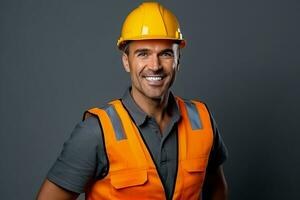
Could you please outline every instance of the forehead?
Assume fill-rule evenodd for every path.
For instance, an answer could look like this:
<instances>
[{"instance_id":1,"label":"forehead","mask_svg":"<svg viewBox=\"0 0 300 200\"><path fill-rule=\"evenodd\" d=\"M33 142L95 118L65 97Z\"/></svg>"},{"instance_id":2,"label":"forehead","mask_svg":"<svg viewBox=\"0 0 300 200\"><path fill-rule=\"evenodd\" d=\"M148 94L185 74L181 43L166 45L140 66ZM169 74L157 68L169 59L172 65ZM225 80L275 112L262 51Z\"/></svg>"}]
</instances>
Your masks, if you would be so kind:
<instances>
[{"instance_id":1,"label":"forehead","mask_svg":"<svg viewBox=\"0 0 300 200\"><path fill-rule=\"evenodd\" d=\"M142 49L157 50L157 51L167 49L171 49L175 43L173 40L167 40L159 39L155 40L151 39L153 40L141 40L131 41L129 45L129 50L133 50L133 51L138 49Z\"/></svg>"}]
</instances>

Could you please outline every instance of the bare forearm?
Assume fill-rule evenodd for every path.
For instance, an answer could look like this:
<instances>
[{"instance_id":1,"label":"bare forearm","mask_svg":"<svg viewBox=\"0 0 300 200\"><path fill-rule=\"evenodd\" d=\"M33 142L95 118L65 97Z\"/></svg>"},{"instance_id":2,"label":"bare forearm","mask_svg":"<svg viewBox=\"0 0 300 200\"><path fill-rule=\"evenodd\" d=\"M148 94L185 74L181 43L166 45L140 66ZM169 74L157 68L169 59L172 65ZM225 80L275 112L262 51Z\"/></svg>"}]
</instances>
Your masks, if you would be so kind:
<instances>
[{"instance_id":1,"label":"bare forearm","mask_svg":"<svg viewBox=\"0 0 300 200\"><path fill-rule=\"evenodd\" d=\"M41 187L41 188L37 196L37 200L75 200L78 196L79 194L69 191L65 190L46 179Z\"/></svg>"},{"instance_id":2,"label":"bare forearm","mask_svg":"<svg viewBox=\"0 0 300 200\"><path fill-rule=\"evenodd\" d=\"M214 173L208 174L207 175L205 183L203 189L203 200L228 200L228 188L226 180L224 175L222 166L220 166Z\"/></svg>"},{"instance_id":3,"label":"bare forearm","mask_svg":"<svg viewBox=\"0 0 300 200\"><path fill-rule=\"evenodd\" d=\"M210 194L209 200L228 200L228 190L226 185L226 187L225 189L222 185L221 187L218 187L211 191L211 196Z\"/></svg>"}]
</instances>

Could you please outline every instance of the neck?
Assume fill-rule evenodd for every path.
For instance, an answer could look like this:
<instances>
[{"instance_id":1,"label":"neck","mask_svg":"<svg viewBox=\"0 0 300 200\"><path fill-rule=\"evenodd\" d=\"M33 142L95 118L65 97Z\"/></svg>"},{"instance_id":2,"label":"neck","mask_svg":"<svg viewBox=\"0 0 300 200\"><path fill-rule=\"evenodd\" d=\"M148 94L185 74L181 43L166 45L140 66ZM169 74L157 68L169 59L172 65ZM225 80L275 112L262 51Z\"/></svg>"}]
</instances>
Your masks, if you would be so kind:
<instances>
[{"instance_id":1,"label":"neck","mask_svg":"<svg viewBox=\"0 0 300 200\"><path fill-rule=\"evenodd\" d=\"M162 97L158 99L150 98L145 96L139 92L132 90L131 89L131 94L136 104L148 115L154 118L158 124L160 128L161 132L162 132L164 128L168 121L169 121L170 117L167 111L167 107L169 98L169 91Z\"/></svg>"}]
</instances>

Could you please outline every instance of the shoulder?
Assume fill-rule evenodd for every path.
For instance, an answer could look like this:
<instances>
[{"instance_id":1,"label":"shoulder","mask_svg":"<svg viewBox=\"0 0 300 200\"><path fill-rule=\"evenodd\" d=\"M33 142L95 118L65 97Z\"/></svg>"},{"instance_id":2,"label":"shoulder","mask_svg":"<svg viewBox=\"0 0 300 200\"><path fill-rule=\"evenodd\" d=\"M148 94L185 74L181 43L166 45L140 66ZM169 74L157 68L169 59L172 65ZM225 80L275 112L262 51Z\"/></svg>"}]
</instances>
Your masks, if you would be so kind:
<instances>
[{"instance_id":1,"label":"shoulder","mask_svg":"<svg viewBox=\"0 0 300 200\"><path fill-rule=\"evenodd\" d=\"M94 129L98 129L96 128L100 125L99 124L98 120L96 116L90 116L84 119L80 122L78 124L81 128L93 130Z\"/></svg>"},{"instance_id":2,"label":"shoulder","mask_svg":"<svg viewBox=\"0 0 300 200\"><path fill-rule=\"evenodd\" d=\"M197 99L189 99L183 98L179 96L175 96L176 101L179 102L187 104L197 104L195 105L206 107L208 110L207 105L204 101Z\"/></svg>"},{"instance_id":3,"label":"shoulder","mask_svg":"<svg viewBox=\"0 0 300 200\"><path fill-rule=\"evenodd\" d=\"M209 107L206 102L203 101L198 99L186 99L176 96L177 102L182 102L178 104L180 108L183 104L184 105L188 113L194 113L195 110L197 110L198 114L203 117L204 116L209 119L214 135L216 135L216 131L217 127L216 121L214 119L212 112L211 112Z\"/></svg>"},{"instance_id":4,"label":"shoulder","mask_svg":"<svg viewBox=\"0 0 300 200\"><path fill-rule=\"evenodd\" d=\"M70 150L70 152L85 152L89 149L93 148L97 148L98 145L99 147L99 140L101 140L101 129L100 129L98 121L96 117L91 116L83 121L78 122L71 133L70 138L66 141L65 141L63 150Z\"/></svg>"},{"instance_id":5,"label":"shoulder","mask_svg":"<svg viewBox=\"0 0 300 200\"><path fill-rule=\"evenodd\" d=\"M181 104L186 106L185 107L189 110L190 109L194 109L192 110L196 109L201 112L205 112L205 113L209 114L209 115L211 119L211 113L208 106L204 101L197 99L187 99L176 96L177 103L178 101L180 105Z\"/></svg>"},{"instance_id":6,"label":"shoulder","mask_svg":"<svg viewBox=\"0 0 300 200\"><path fill-rule=\"evenodd\" d=\"M106 108L108 104L106 104L100 107L95 107L88 109L83 113L83 117L81 121L77 123L71 134L69 141L86 141L90 143L91 144L99 145L99 143L102 139L102 131L100 122L97 116L91 114L87 115L88 112L93 109L104 109Z\"/></svg>"},{"instance_id":7,"label":"shoulder","mask_svg":"<svg viewBox=\"0 0 300 200\"><path fill-rule=\"evenodd\" d=\"M90 107L89 109L85 110L83 114L82 121L78 123L75 129L76 131L76 128L79 129L82 135L87 135L90 137L96 137L97 141L102 141L103 138L102 133L102 127L101 122L99 118L99 110L107 112L108 108L112 106L110 103L105 103L107 104L102 104L101 106L95 107Z\"/></svg>"},{"instance_id":8,"label":"shoulder","mask_svg":"<svg viewBox=\"0 0 300 200\"><path fill-rule=\"evenodd\" d=\"M77 124L73 132L76 131L87 133L89 135L97 135L93 133L95 133L98 132L99 128L99 122L96 116L92 116L92 115L84 119L78 123Z\"/></svg>"},{"instance_id":9,"label":"shoulder","mask_svg":"<svg viewBox=\"0 0 300 200\"><path fill-rule=\"evenodd\" d=\"M110 101L105 104L101 105L102 106L91 107L85 110L83 114L83 118L82 118L84 122L87 118L88 118L92 116L93 117L96 119L98 119L98 116L101 115L101 111L106 111L106 112L112 107L115 102L118 102L122 100L120 99L115 99Z\"/></svg>"}]
</instances>

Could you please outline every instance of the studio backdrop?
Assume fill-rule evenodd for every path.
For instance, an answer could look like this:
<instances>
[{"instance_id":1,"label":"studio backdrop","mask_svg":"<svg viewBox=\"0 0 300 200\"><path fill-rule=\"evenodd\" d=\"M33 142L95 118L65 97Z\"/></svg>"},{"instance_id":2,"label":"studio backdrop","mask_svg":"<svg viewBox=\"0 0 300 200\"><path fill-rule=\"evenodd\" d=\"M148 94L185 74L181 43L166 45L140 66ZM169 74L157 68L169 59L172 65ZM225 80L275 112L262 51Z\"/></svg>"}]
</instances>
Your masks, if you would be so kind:
<instances>
[{"instance_id":1,"label":"studio backdrop","mask_svg":"<svg viewBox=\"0 0 300 200\"><path fill-rule=\"evenodd\" d=\"M299 188L300 173L299 144L300 94L299 90L300 82L300 42L299 37L300 2L295 0L242 0L220 1L216 0L182 1L159 1L176 14L187 42L186 48L182 52L180 70L171 91L177 95L192 99L198 99L207 103L216 120L229 152L229 157L224 165L225 173L229 186L231 200L265 200L300 199ZM116 46L123 20L131 10L142 2L130 0L109 1L89 0L85 1L75 0L28 0L0 0L0 174L0 199L10 200L25 199L34 199L48 171L60 153L63 144L75 126L81 119L84 111L89 108L102 105L112 99L121 97L131 81L122 66L120 54Z\"/></svg>"}]
</instances>

